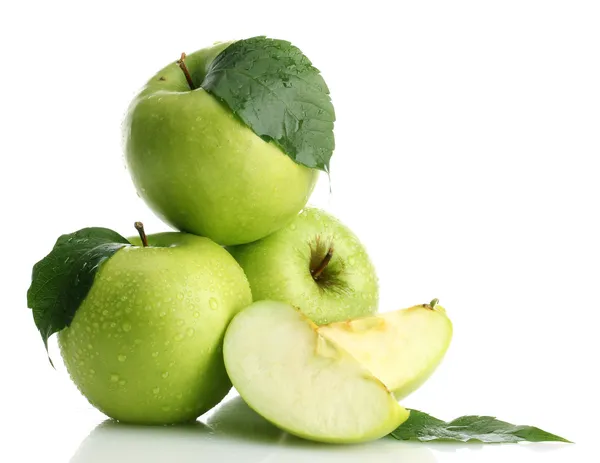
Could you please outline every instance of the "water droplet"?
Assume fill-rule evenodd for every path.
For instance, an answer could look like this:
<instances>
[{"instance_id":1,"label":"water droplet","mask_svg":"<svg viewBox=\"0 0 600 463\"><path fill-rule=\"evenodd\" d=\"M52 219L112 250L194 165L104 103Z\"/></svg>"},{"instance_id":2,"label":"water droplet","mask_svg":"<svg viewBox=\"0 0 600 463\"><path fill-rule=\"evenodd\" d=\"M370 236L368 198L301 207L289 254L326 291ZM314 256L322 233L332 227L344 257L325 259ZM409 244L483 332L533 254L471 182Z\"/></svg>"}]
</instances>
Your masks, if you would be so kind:
<instances>
[{"instance_id":1,"label":"water droplet","mask_svg":"<svg viewBox=\"0 0 600 463\"><path fill-rule=\"evenodd\" d=\"M152 357L154 357L154 358L158 357L159 353L157 350L156 352L154 352L152 353Z\"/></svg>"},{"instance_id":2,"label":"water droplet","mask_svg":"<svg viewBox=\"0 0 600 463\"><path fill-rule=\"evenodd\" d=\"M93 346L90 344L88 344L87 347L89 350L93 349Z\"/></svg>"},{"instance_id":3,"label":"water droplet","mask_svg":"<svg viewBox=\"0 0 600 463\"><path fill-rule=\"evenodd\" d=\"M180 319L180 320L177 321L177 325L179 326L183 326L185 322L184 321Z\"/></svg>"},{"instance_id":4,"label":"water droplet","mask_svg":"<svg viewBox=\"0 0 600 463\"><path fill-rule=\"evenodd\" d=\"M126 380L120 380L119 383L119 385L124 386L126 384Z\"/></svg>"},{"instance_id":5,"label":"water droplet","mask_svg":"<svg viewBox=\"0 0 600 463\"><path fill-rule=\"evenodd\" d=\"M196 310L193 314L194 317L197 318L200 316L199 312L197 311Z\"/></svg>"},{"instance_id":6,"label":"water droplet","mask_svg":"<svg viewBox=\"0 0 600 463\"><path fill-rule=\"evenodd\" d=\"M348 259L348 264L350 265L354 265L355 263L355 258L352 256L351 255Z\"/></svg>"},{"instance_id":7,"label":"water droplet","mask_svg":"<svg viewBox=\"0 0 600 463\"><path fill-rule=\"evenodd\" d=\"M219 305L217 299L211 297L209 301L209 305L212 310L214 310L218 309Z\"/></svg>"},{"instance_id":8,"label":"water droplet","mask_svg":"<svg viewBox=\"0 0 600 463\"><path fill-rule=\"evenodd\" d=\"M92 376L93 375L96 373L94 369L90 369L89 372Z\"/></svg>"},{"instance_id":9,"label":"water droplet","mask_svg":"<svg viewBox=\"0 0 600 463\"><path fill-rule=\"evenodd\" d=\"M171 410L171 407L169 406L164 406L160 409L163 409L161 410L167 412Z\"/></svg>"},{"instance_id":10,"label":"water droplet","mask_svg":"<svg viewBox=\"0 0 600 463\"><path fill-rule=\"evenodd\" d=\"M159 394L160 390L160 388L158 387L156 387L152 389L152 392L155 394Z\"/></svg>"},{"instance_id":11,"label":"water droplet","mask_svg":"<svg viewBox=\"0 0 600 463\"><path fill-rule=\"evenodd\" d=\"M181 399L182 397L182 393L177 393L175 397L178 399Z\"/></svg>"},{"instance_id":12,"label":"water droplet","mask_svg":"<svg viewBox=\"0 0 600 463\"><path fill-rule=\"evenodd\" d=\"M161 318L166 316L166 312L165 311L161 311L163 312L160 312L159 317L161 317Z\"/></svg>"},{"instance_id":13,"label":"water droplet","mask_svg":"<svg viewBox=\"0 0 600 463\"><path fill-rule=\"evenodd\" d=\"M195 330L192 328L188 328L186 331L186 333L188 337L192 337L195 333Z\"/></svg>"},{"instance_id":14,"label":"water droplet","mask_svg":"<svg viewBox=\"0 0 600 463\"><path fill-rule=\"evenodd\" d=\"M119 362L125 362L127 358L126 355L122 354L120 354L119 356L118 354L118 358L117 356Z\"/></svg>"},{"instance_id":15,"label":"water droplet","mask_svg":"<svg viewBox=\"0 0 600 463\"><path fill-rule=\"evenodd\" d=\"M181 341L184 337L184 335L180 333L175 336L175 341Z\"/></svg>"},{"instance_id":16,"label":"water droplet","mask_svg":"<svg viewBox=\"0 0 600 463\"><path fill-rule=\"evenodd\" d=\"M138 338L134 340L134 344L138 345L142 343L142 340Z\"/></svg>"},{"instance_id":17,"label":"water droplet","mask_svg":"<svg viewBox=\"0 0 600 463\"><path fill-rule=\"evenodd\" d=\"M130 324L126 322L127 323L123 323L122 327L123 331L128 332L131 330L131 324Z\"/></svg>"},{"instance_id":18,"label":"water droplet","mask_svg":"<svg viewBox=\"0 0 600 463\"><path fill-rule=\"evenodd\" d=\"M165 379L169 376L169 372L167 371L166 371L164 372L163 372L161 376L163 376L161 377Z\"/></svg>"},{"instance_id":19,"label":"water droplet","mask_svg":"<svg viewBox=\"0 0 600 463\"><path fill-rule=\"evenodd\" d=\"M108 310L103 310L102 313L105 317L106 316L109 314Z\"/></svg>"},{"instance_id":20,"label":"water droplet","mask_svg":"<svg viewBox=\"0 0 600 463\"><path fill-rule=\"evenodd\" d=\"M119 375L115 374L112 374L110 377L110 381L115 383L119 381Z\"/></svg>"},{"instance_id":21,"label":"water droplet","mask_svg":"<svg viewBox=\"0 0 600 463\"><path fill-rule=\"evenodd\" d=\"M177 297L179 300L183 300L184 298L184 294L182 293L178 293Z\"/></svg>"}]
</instances>

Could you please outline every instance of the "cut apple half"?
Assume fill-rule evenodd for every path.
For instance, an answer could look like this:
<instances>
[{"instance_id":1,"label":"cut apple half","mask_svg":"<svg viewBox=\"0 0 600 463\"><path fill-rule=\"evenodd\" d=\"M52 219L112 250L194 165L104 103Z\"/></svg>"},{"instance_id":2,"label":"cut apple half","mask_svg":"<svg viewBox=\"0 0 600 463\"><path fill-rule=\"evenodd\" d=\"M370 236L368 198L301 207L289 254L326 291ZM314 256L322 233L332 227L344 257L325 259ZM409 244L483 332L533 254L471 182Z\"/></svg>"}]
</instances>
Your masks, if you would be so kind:
<instances>
[{"instance_id":1,"label":"cut apple half","mask_svg":"<svg viewBox=\"0 0 600 463\"><path fill-rule=\"evenodd\" d=\"M392 312L325 325L318 328L318 333L347 351L392 391L397 400L404 398L425 382L441 362L450 344L452 336L452 325L443 308L434 300L429 304L423 304Z\"/></svg>"},{"instance_id":2,"label":"cut apple half","mask_svg":"<svg viewBox=\"0 0 600 463\"><path fill-rule=\"evenodd\" d=\"M332 443L356 443L377 439L391 432L408 418L409 412L398 404L386 386L348 352L318 332L318 327L298 310L283 302L259 301L251 305L236 316L229 326L225 337L223 351L226 368L232 383L248 405L265 418L287 432L306 439Z\"/></svg>"}]
</instances>

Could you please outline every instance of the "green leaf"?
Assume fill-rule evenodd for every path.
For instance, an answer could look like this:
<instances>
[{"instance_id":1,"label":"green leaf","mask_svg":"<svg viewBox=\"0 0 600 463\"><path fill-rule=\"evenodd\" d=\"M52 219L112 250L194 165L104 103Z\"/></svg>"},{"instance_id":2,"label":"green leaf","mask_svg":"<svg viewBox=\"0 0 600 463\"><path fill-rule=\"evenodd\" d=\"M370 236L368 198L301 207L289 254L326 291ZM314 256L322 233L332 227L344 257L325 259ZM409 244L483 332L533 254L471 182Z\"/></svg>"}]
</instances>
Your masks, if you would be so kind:
<instances>
[{"instance_id":1,"label":"green leaf","mask_svg":"<svg viewBox=\"0 0 600 463\"><path fill-rule=\"evenodd\" d=\"M399 440L415 440L424 442L435 441L455 441L466 442L475 441L485 443L514 443L524 441L534 442L553 441L570 443L567 439L561 437L531 426L514 425L489 416L465 416L446 423L421 411L411 410L409 419L389 435Z\"/></svg>"},{"instance_id":2,"label":"green leaf","mask_svg":"<svg viewBox=\"0 0 600 463\"><path fill-rule=\"evenodd\" d=\"M320 73L300 50L289 42L260 36L234 42L220 53L210 65L201 87L226 103L233 112L260 137L267 141L273 140L293 161L308 167L329 171L329 163L334 147L333 127L335 115L328 88Z\"/></svg>"},{"instance_id":3,"label":"green leaf","mask_svg":"<svg viewBox=\"0 0 600 463\"><path fill-rule=\"evenodd\" d=\"M32 282L27 294L28 307L32 309L35 323L42 337L46 350L48 349L47 341L51 335L70 325L76 311L88 293L93 283L95 275L103 262L120 249L130 244L126 239L114 231L104 228L85 228L73 233L60 236L51 252L33 267Z\"/></svg>"}]
</instances>

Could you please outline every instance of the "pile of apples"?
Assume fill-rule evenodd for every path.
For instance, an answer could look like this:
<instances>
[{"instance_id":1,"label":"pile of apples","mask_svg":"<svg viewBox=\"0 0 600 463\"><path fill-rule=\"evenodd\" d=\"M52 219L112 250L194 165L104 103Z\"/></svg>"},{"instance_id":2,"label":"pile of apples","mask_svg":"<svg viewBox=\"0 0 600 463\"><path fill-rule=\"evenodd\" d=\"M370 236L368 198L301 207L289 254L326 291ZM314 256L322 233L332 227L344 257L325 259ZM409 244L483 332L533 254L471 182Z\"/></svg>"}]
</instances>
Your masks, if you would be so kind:
<instances>
[{"instance_id":1,"label":"pile of apples","mask_svg":"<svg viewBox=\"0 0 600 463\"><path fill-rule=\"evenodd\" d=\"M126 161L138 193L162 219L180 231L146 236L142 224L136 223L140 235L100 263L90 289L68 325L57 334L61 353L72 380L92 405L118 421L142 424L170 424L194 420L220 402L233 386L252 409L282 429L300 437L323 442L360 442L380 438L404 423L410 413L397 402L420 386L440 363L451 341L452 325L437 300L403 310L378 314L378 283L374 267L358 238L332 215L306 205L320 172L295 162L276 144L259 137L219 100L201 88L189 89L189 79L201 82L207 65L229 44L225 43L195 52L179 62L169 64L151 79L131 104L124 127Z\"/></svg>"}]
</instances>

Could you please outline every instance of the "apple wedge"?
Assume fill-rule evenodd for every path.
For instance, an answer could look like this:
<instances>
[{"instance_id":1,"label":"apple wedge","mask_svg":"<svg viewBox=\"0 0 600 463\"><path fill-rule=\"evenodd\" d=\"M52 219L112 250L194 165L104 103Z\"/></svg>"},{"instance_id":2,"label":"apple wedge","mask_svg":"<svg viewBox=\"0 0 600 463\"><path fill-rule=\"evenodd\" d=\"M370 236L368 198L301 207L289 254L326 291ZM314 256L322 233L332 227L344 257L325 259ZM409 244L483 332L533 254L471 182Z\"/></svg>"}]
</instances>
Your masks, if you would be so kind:
<instances>
[{"instance_id":1,"label":"apple wedge","mask_svg":"<svg viewBox=\"0 0 600 463\"><path fill-rule=\"evenodd\" d=\"M238 392L251 408L280 428L299 437L322 442L337 443L357 443L376 439L384 436L396 428L408 418L409 412L398 404L386 386L347 352L318 332L318 327L300 312L287 303L271 301L259 301L251 305L236 316L229 326L225 336L223 352L227 372Z\"/></svg>"},{"instance_id":2,"label":"apple wedge","mask_svg":"<svg viewBox=\"0 0 600 463\"><path fill-rule=\"evenodd\" d=\"M404 398L425 382L441 362L449 346L452 336L452 325L443 308L435 298L430 304L423 304L392 312L325 325L318 328L318 333L347 351L392 391L397 400Z\"/></svg>"}]
</instances>

